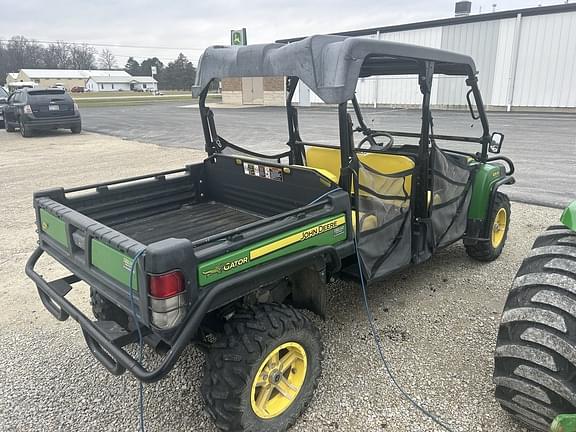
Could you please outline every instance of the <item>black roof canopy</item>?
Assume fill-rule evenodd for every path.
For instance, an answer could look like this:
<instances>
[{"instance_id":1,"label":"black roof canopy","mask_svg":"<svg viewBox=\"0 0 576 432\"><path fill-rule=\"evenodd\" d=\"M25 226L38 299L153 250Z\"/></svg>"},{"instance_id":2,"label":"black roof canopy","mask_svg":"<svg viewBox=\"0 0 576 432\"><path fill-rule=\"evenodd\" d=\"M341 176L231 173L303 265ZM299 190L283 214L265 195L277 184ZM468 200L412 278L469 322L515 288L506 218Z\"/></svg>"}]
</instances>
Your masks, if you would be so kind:
<instances>
[{"instance_id":1,"label":"black roof canopy","mask_svg":"<svg viewBox=\"0 0 576 432\"><path fill-rule=\"evenodd\" d=\"M393 75L416 74L422 71L421 61L435 61L435 73L453 75L476 75L476 69L473 59L469 56L444 50L401 43L363 38L317 35L288 44L277 43L242 46L211 47L206 49L199 62L195 85L191 88L194 95L198 96L214 78L276 76L297 76L326 103L342 103L352 98L359 78L377 75Z\"/></svg>"}]
</instances>

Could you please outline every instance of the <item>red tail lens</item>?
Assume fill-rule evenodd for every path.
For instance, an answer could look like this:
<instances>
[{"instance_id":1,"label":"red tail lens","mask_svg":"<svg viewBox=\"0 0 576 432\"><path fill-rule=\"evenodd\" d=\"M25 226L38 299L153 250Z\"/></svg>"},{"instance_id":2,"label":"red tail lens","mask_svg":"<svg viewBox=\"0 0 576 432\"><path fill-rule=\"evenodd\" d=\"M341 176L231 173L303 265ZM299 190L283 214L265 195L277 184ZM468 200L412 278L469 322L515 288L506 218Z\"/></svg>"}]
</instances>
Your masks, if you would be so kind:
<instances>
[{"instance_id":1,"label":"red tail lens","mask_svg":"<svg viewBox=\"0 0 576 432\"><path fill-rule=\"evenodd\" d=\"M172 272L160 275L149 275L149 292L151 296L162 299L174 296L184 291L184 279L183 274L179 271Z\"/></svg>"}]
</instances>

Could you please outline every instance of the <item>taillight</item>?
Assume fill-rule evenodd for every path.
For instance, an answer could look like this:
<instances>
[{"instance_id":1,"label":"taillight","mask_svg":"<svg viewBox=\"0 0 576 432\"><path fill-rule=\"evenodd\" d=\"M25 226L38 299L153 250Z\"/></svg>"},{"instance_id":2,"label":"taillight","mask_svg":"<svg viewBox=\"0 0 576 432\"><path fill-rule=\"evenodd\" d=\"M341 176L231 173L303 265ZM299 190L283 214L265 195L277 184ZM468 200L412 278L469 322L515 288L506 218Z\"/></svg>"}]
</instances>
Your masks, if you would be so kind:
<instances>
[{"instance_id":1,"label":"taillight","mask_svg":"<svg viewBox=\"0 0 576 432\"><path fill-rule=\"evenodd\" d=\"M32 114L32 109L30 105L25 105L23 108L23 112L26 114Z\"/></svg>"},{"instance_id":2,"label":"taillight","mask_svg":"<svg viewBox=\"0 0 576 432\"><path fill-rule=\"evenodd\" d=\"M184 279L182 273L178 271L172 272L160 275L150 275L149 280L149 292L151 296L161 299L165 299L181 293L184 289Z\"/></svg>"},{"instance_id":3,"label":"taillight","mask_svg":"<svg viewBox=\"0 0 576 432\"><path fill-rule=\"evenodd\" d=\"M73 105L75 113L76 112L80 111L79 110L77 103L74 103Z\"/></svg>"},{"instance_id":4,"label":"taillight","mask_svg":"<svg viewBox=\"0 0 576 432\"><path fill-rule=\"evenodd\" d=\"M172 272L159 275L149 275L149 289L151 313L152 322L157 328L166 329L176 326L184 318L186 304L184 291L185 287L184 275L179 271Z\"/></svg>"}]
</instances>

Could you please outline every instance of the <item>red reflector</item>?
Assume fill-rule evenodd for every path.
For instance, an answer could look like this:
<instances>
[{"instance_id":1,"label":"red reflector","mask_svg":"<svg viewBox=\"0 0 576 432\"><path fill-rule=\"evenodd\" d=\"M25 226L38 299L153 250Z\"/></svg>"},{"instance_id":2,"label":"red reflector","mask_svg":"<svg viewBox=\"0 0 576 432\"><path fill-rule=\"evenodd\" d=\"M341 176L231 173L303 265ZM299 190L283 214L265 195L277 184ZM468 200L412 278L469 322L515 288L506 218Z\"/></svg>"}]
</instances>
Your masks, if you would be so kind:
<instances>
[{"instance_id":1,"label":"red reflector","mask_svg":"<svg viewBox=\"0 0 576 432\"><path fill-rule=\"evenodd\" d=\"M184 289L184 278L180 270L160 275L149 275L149 292L151 296L158 298L168 298L181 293Z\"/></svg>"}]
</instances>

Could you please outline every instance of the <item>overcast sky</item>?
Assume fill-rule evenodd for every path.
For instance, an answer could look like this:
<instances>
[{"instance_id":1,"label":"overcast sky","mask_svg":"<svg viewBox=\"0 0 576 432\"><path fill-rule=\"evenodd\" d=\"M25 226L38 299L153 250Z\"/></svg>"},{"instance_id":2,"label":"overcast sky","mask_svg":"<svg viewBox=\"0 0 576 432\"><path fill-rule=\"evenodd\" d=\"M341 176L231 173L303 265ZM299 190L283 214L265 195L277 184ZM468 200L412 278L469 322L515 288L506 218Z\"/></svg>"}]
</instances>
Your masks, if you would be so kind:
<instances>
[{"instance_id":1,"label":"overcast sky","mask_svg":"<svg viewBox=\"0 0 576 432\"><path fill-rule=\"evenodd\" d=\"M174 49L117 47L109 48L117 55L118 66L123 66L130 54L138 58L156 56L166 63L176 57L180 51L196 62L204 47L215 44L229 44L230 29L247 27L248 43L264 43L283 38L406 23L453 16L454 0L334 0L330 1L292 0L281 2L266 0L207 1L181 0L101 0L97 1L57 0L27 0L10 2L9 18L5 13L0 22L0 39L21 35L41 41L63 41L172 48ZM491 12L493 2L497 11L562 3L562 0L472 0L472 14Z\"/></svg>"}]
</instances>

